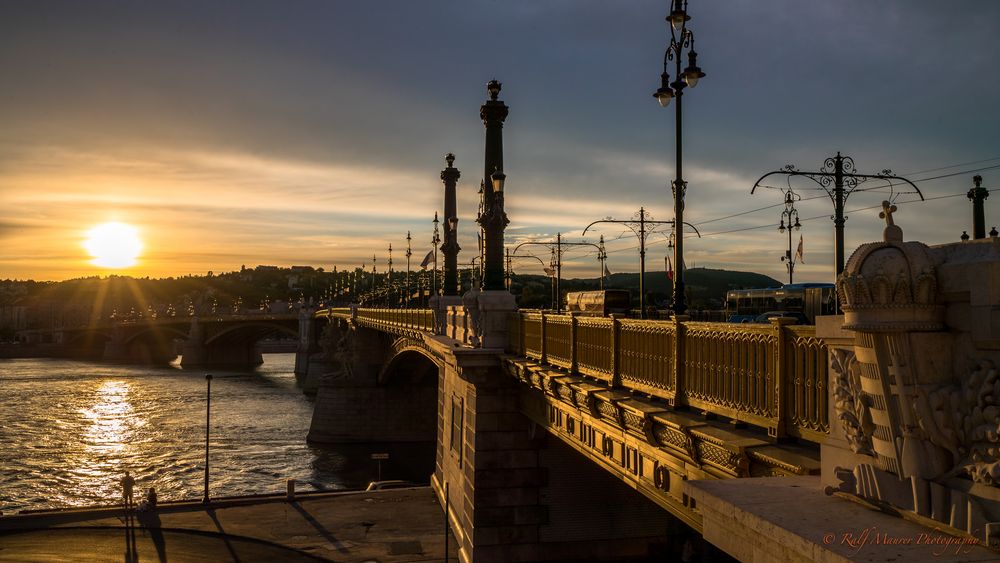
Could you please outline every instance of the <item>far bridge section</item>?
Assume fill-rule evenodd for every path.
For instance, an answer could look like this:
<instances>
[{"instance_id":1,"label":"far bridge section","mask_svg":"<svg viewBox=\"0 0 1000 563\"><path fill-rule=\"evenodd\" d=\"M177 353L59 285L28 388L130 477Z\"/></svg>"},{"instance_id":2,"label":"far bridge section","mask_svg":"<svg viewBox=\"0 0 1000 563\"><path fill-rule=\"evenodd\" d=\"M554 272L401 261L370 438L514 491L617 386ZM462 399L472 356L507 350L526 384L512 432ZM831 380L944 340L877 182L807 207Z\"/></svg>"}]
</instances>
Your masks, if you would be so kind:
<instances>
[{"instance_id":1,"label":"far bridge section","mask_svg":"<svg viewBox=\"0 0 1000 563\"><path fill-rule=\"evenodd\" d=\"M28 345L37 341L48 342L48 350L59 356L129 363L159 364L171 362L181 355L181 363L186 367L200 366L251 367L262 363L261 353L257 346L258 341L267 338L292 339L296 341L296 349L306 349L313 345L301 337L300 324L310 325L312 310L277 314L257 313L150 318L124 321L109 321L80 327L64 327L48 330L26 331L21 335Z\"/></svg>"},{"instance_id":2,"label":"far bridge section","mask_svg":"<svg viewBox=\"0 0 1000 563\"><path fill-rule=\"evenodd\" d=\"M826 347L811 326L790 326L785 318L763 326L691 322L682 316L667 322L547 314L503 308L487 293L461 304L430 309L329 309L317 311L315 330L325 324L319 343L323 351L310 354L307 369L320 388L309 440L339 444L396 443L426 444L432 483L449 512L448 518L460 542L464 561L492 561L673 555L686 538L702 531L702 513L683 485L688 481L782 475L814 475L819 473L819 445L829 433Z\"/></svg>"}]
</instances>

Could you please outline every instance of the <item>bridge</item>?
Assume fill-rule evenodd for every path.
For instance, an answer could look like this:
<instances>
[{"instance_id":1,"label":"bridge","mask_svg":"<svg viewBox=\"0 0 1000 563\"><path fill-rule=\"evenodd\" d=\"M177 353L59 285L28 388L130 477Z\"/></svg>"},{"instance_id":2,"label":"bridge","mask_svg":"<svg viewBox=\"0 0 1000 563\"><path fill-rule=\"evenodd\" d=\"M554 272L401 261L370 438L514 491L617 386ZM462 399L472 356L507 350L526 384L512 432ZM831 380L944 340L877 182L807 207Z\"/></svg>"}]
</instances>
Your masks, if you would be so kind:
<instances>
[{"instance_id":1,"label":"bridge","mask_svg":"<svg viewBox=\"0 0 1000 563\"><path fill-rule=\"evenodd\" d=\"M532 311L494 311L466 303L427 309L322 309L314 314L323 352L311 355L308 370L321 377L310 441L340 443L421 443L434 452L432 481L462 547L463 559L481 561L643 555L669 535L703 530L703 517L683 484L692 480L820 473L819 445L828 435L828 352L813 326L793 326L783 317L763 326L692 322L683 317L662 321L588 317Z\"/></svg>"},{"instance_id":2,"label":"bridge","mask_svg":"<svg viewBox=\"0 0 1000 563\"><path fill-rule=\"evenodd\" d=\"M319 387L309 439L318 442L369 444L380 449L397 442L427 449L432 483L460 545L463 562L643 556L695 533L742 560L837 560L855 553L824 538L823 531L850 530L887 512L898 516L886 523L914 537L936 529L971 543L1000 548L1000 433L1000 379L1000 245L993 239L930 246L903 240L898 226L889 224L880 242L865 243L854 252L837 284L844 315L818 317L816 326L799 326L782 317L763 325L694 322L684 316L658 321L518 311L509 292L473 290L461 297L434 297L428 309L329 308L316 311L307 330L317 334L317 350L300 360Z\"/></svg>"},{"instance_id":3,"label":"bridge","mask_svg":"<svg viewBox=\"0 0 1000 563\"><path fill-rule=\"evenodd\" d=\"M257 344L262 338L277 337L299 340L295 350L311 348L312 343L300 341L300 325L309 320L309 310L299 312L279 313L249 313L188 316L177 316L120 320L110 319L87 325L40 330L22 331L21 336L28 345L46 341L55 353L69 357L100 359L106 361L153 364L171 362L181 353L183 366L214 366L245 367L258 365L263 362Z\"/></svg>"}]
</instances>

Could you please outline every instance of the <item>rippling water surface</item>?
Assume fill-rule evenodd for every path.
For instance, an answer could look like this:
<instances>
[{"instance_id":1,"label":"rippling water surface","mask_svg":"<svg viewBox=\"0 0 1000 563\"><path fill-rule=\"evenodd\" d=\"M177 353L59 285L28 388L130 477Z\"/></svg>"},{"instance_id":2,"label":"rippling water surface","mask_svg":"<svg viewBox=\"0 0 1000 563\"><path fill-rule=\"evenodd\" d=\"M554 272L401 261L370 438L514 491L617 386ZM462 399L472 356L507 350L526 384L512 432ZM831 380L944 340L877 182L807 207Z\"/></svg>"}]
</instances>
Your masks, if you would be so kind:
<instances>
[{"instance_id":1,"label":"rippling water surface","mask_svg":"<svg viewBox=\"0 0 1000 563\"><path fill-rule=\"evenodd\" d=\"M206 395L205 372L168 368L105 365L97 363L42 359L0 360L0 512L104 503L120 499L119 479L126 469L136 477L138 491L153 486L161 499L202 498L204 475ZM263 367L244 373L214 371L211 390L210 485L213 496L283 491L285 477L300 480L300 488L342 488L338 470L343 460L335 453L305 443L314 406L296 385L293 354L266 355Z\"/></svg>"}]
</instances>

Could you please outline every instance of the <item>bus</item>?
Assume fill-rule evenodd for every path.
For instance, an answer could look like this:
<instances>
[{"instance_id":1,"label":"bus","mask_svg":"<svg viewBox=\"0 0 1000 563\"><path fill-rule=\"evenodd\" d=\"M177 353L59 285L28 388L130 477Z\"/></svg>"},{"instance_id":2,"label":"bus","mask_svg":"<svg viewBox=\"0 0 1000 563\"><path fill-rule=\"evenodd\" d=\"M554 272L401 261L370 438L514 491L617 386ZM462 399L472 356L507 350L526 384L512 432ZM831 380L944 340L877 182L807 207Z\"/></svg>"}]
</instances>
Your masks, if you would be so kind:
<instances>
[{"instance_id":1,"label":"bus","mask_svg":"<svg viewBox=\"0 0 1000 563\"><path fill-rule=\"evenodd\" d=\"M607 290L572 292L566 294L566 312L597 316L606 316L610 314L617 314L628 315L631 304L629 291L622 289L607 289Z\"/></svg>"},{"instance_id":2,"label":"bus","mask_svg":"<svg viewBox=\"0 0 1000 563\"><path fill-rule=\"evenodd\" d=\"M727 292L726 311L729 322L750 322L758 315L773 311L801 312L811 323L815 323L815 316L837 314L837 299L835 285L830 283L797 283L775 288L731 290Z\"/></svg>"}]
</instances>

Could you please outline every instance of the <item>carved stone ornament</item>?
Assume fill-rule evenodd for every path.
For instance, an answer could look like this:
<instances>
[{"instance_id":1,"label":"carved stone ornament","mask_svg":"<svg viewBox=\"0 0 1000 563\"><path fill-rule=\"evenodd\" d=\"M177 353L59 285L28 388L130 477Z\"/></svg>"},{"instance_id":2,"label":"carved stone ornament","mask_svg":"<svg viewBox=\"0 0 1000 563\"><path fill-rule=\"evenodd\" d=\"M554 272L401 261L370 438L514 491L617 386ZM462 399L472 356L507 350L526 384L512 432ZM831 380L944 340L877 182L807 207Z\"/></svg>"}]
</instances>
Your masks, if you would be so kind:
<instances>
[{"instance_id":1,"label":"carved stone ornament","mask_svg":"<svg viewBox=\"0 0 1000 563\"><path fill-rule=\"evenodd\" d=\"M348 328L339 332L339 340L337 344L333 349L333 359L340 363L342 374L349 379L354 377L354 366L357 359L357 352L355 336L355 330Z\"/></svg>"},{"instance_id":2,"label":"carved stone ornament","mask_svg":"<svg viewBox=\"0 0 1000 563\"><path fill-rule=\"evenodd\" d=\"M919 241L903 242L901 230L892 220L894 208L884 201L881 216L888 221L883 241L863 244L852 254L837 281L837 291L845 317L845 328L856 330L895 331L916 330L940 330L943 326L943 308L937 299L936 261L929 247Z\"/></svg>"},{"instance_id":3,"label":"carved stone ornament","mask_svg":"<svg viewBox=\"0 0 1000 563\"><path fill-rule=\"evenodd\" d=\"M462 300L463 309L468 323L469 339L469 343L475 347L479 347L481 343L481 336L482 332L479 300L480 290L476 286L476 282L474 279L472 288L463 295Z\"/></svg>"},{"instance_id":4,"label":"carved stone ornament","mask_svg":"<svg viewBox=\"0 0 1000 563\"><path fill-rule=\"evenodd\" d=\"M969 376L963 378L964 386L949 385L930 392L919 389L914 404L920 426L927 440L952 454L952 468L943 476L948 477L965 473L975 482L995 486L1000 485L1000 382L995 365L991 361L983 360L974 367Z\"/></svg>"},{"instance_id":5,"label":"carved stone ornament","mask_svg":"<svg viewBox=\"0 0 1000 563\"><path fill-rule=\"evenodd\" d=\"M830 355L831 367L835 376L833 389L835 410L844 432L844 436L852 451L859 454L874 455L871 438L874 428L868 406L860 385L856 356L853 351L841 349L832 349Z\"/></svg>"}]
</instances>

